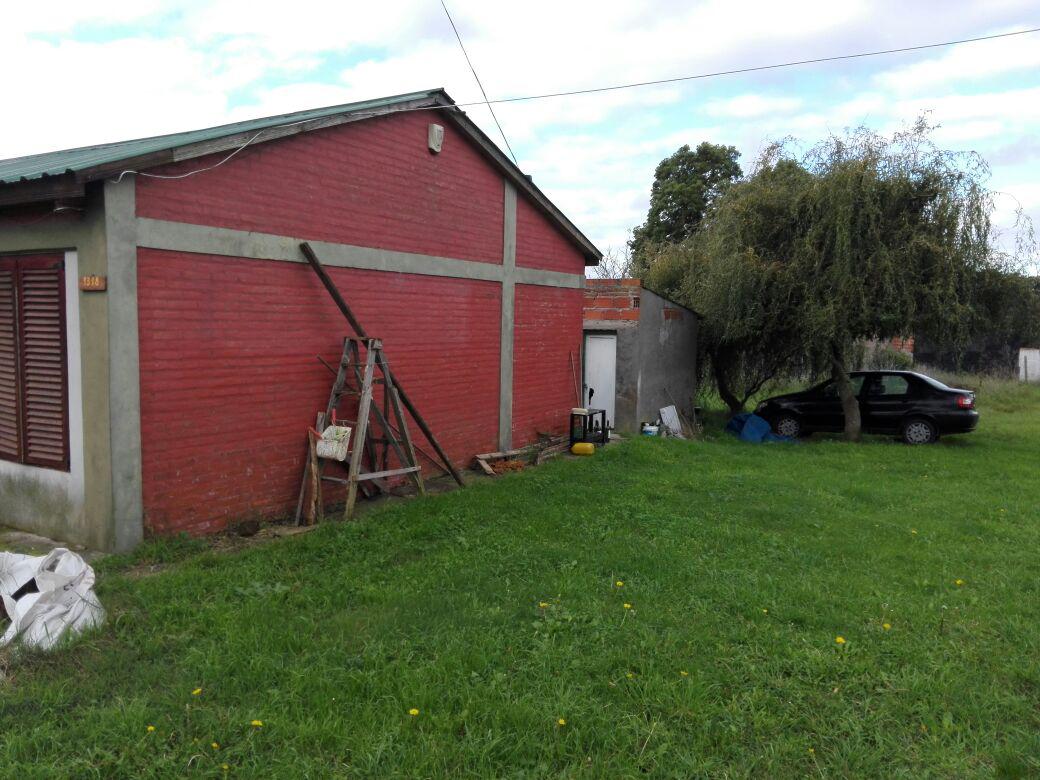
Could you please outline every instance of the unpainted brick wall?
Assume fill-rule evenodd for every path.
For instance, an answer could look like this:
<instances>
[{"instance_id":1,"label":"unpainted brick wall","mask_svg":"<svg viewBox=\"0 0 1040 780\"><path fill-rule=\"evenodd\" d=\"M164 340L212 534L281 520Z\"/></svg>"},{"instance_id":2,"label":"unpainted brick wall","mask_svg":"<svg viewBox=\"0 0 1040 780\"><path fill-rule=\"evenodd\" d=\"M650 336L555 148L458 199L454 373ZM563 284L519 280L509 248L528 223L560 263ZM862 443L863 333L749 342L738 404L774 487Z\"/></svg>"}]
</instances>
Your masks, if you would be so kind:
<instances>
[{"instance_id":1,"label":"unpainted brick wall","mask_svg":"<svg viewBox=\"0 0 1040 780\"><path fill-rule=\"evenodd\" d=\"M636 279L588 279L586 283L584 298L584 319L589 320L612 320L639 321L640 303L641 281Z\"/></svg>"}]
</instances>

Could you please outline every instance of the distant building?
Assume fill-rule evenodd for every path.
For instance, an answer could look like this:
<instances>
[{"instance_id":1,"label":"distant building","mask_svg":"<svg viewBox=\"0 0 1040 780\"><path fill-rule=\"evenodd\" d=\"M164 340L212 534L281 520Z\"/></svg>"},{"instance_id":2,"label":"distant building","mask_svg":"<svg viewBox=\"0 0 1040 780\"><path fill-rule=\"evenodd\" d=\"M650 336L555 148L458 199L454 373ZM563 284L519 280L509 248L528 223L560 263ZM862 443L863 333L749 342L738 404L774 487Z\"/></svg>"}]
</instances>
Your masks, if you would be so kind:
<instances>
[{"instance_id":1,"label":"distant building","mask_svg":"<svg viewBox=\"0 0 1040 780\"><path fill-rule=\"evenodd\" d=\"M1019 363L1019 380L1026 382L1040 382L1040 348L1036 347L1029 348L1021 348L1018 355Z\"/></svg>"}]
</instances>

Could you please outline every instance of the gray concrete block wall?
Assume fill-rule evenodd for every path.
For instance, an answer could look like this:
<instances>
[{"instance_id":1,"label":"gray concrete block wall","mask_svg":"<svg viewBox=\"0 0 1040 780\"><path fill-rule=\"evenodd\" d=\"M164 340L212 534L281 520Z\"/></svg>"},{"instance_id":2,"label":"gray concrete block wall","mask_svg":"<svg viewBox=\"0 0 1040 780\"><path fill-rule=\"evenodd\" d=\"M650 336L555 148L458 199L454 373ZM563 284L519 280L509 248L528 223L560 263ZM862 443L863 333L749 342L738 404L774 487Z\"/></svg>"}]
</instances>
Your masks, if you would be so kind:
<instances>
[{"instance_id":1,"label":"gray concrete block wall","mask_svg":"<svg viewBox=\"0 0 1040 780\"><path fill-rule=\"evenodd\" d=\"M585 320L585 332L608 332L616 334L616 363L615 430L625 434L639 433L641 423L656 420L662 407L674 404L688 417L692 417L697 381L697 344L699 321L694 313L642 287L639 292L639 320Z\"/></svg>"},{"instance_id":2,"label":"gray concrete block wall","mask_svg":"<svg viewBox=\"0 0 1040 780\"><path fill-rule=\"evenodd\" d=\"M637 415L639 421L657 419L660 408L675 404L686 416L692 416L696 387L698 318L694 313L644 288L641 295L638 354L639 384Z\"/></svg>"}]
</instances>

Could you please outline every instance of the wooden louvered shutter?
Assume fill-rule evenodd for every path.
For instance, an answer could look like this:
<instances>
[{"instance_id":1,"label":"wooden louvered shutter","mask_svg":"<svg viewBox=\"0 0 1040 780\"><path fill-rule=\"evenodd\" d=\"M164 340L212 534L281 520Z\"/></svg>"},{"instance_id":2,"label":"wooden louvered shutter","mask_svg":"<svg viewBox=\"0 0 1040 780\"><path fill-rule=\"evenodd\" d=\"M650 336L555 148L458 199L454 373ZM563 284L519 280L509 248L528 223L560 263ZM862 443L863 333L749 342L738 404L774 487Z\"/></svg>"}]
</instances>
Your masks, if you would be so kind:
<instances>
[{"instance_id":1,"label":"wooden louvered shutter","mask_svg":"<svg viewBox=\"0 0 1040 780\"><path fill-rule=\"evenodd\" d=\"M0 257L0 458L17 461L21 460L20 429L19 356L17 333L17 287L16 267L13 259Z\"/></svg>"},{"instance_id":2,"label":"wooden louvered shutter","mask_svg":"<svg viewBox=\"0 0 1040 780\"><path fill-rule=\"evenodd\" d=\"M28 464L60 468L68 467L66 339L63 260L61 255L18 257L18 283L19 345L21 356L21 407L22 461Z\"/></svg>"}]
</instances>

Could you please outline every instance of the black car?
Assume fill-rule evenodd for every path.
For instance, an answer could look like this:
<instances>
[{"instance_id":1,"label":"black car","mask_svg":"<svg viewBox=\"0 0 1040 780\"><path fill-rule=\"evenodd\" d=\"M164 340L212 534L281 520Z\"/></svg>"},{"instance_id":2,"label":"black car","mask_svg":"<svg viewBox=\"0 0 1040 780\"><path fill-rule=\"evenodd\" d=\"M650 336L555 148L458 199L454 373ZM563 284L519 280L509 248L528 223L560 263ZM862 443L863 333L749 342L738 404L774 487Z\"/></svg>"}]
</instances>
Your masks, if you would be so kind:
<instances>
[{"instance_id":1,"label":"black car","mask_svg":"<svg viewBox=\"0 0 1040 780\"><path fill-rule=\"evenodd\" d=\"M898 434L906 444L923 444L935 442L941 435L971 432L978 424L978 413L975 409L975 397L973 391L951 388L930 377L912 371L862 371L850 373L850 378L859 401L863 432L867 433ZM795 437L819 431L844 431L844 414L835 381L831 380L804 391L777 396L763 401L756 409L756 414L768 420L777 434Z\"/></svg>"}]
</instances>

